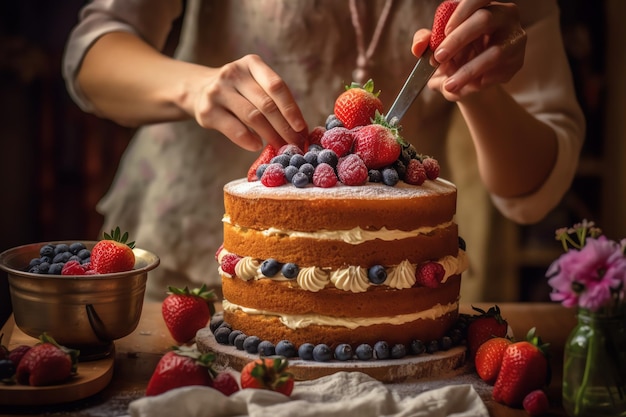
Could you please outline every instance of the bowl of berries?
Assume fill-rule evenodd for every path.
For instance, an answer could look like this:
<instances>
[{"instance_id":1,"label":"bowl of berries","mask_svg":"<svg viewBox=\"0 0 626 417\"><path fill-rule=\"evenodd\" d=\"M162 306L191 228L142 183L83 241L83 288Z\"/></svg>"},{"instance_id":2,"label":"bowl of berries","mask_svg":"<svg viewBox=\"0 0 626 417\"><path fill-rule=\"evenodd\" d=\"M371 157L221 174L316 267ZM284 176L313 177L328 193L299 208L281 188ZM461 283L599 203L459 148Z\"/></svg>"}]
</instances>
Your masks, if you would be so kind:
<instances>
[{"instance_id":1,"label":"bowl of berries","mask_svg":"<svg viewBox=\"0 0 626 417\"><path fill-rule=\"evenodd\" d=\"M134 247L134 242L127 243L127 234L121 234L118 227L99 241L62 241L35 243L12 248L0 254L0 268L7 273L9 288L15 323L23 333L36 338L46 332L60 344L79 350L81 359L100 358L109 354L115 340L130 334L137 327L142 311L148 272L158 266L160 259L151 252Z\"/></svg>"}]
</instances>

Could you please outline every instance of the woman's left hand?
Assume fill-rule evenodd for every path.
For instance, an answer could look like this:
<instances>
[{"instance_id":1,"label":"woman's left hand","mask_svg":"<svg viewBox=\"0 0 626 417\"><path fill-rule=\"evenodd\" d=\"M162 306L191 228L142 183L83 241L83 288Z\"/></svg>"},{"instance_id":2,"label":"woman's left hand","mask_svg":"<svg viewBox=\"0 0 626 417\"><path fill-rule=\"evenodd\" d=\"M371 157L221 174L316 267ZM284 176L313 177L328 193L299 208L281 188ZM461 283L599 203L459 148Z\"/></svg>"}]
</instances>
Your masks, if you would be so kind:
<instances>
[{"instance_id":1,"label":"woman's left hand","mask_svg":"<svg viewBox=\"0 0 626 417\"><path fill-rule=\"evenodd\" d=\"M461 0L455 11L451 16L445 29L446 37L434 53L434 58L441 64L428 83L429 88L440 91L448 101L458 101L470 94L500 83L508 82L523 66L526 42L526 34L521 25L517 5L510 3L501 3L482 0ZM421 56L428 46L431 30L421 29L414 34L412 52L417 56Z\"/></svg>"}]
</instances>

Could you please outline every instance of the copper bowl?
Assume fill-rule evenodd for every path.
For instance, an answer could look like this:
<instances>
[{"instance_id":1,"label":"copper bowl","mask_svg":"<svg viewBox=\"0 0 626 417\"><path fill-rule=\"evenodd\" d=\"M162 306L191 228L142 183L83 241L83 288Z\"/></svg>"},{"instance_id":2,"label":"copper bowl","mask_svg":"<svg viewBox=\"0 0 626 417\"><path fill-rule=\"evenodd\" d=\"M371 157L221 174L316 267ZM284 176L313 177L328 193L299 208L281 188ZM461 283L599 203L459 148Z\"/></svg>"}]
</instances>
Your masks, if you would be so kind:
<instances>
[{"instance_id":1,"label":"copper bowl","mask_svg":"<svg viewBox=\"0 0 626 417\"><path fill-rule=\"evenodd\" d=\"M52 336L59 344L81 350L81 358L93 358L107 356L112 349L113 341L128 335L136 329L141 315L148 272L157 267L160 261L155 254L137 248L133 249L136 259L134 268L129 271L109 274L65 276L30 273L25 271L31 259L39 257L39 249L47 243L72 243L65 241L30 244L13 248L0 254L0 268L8 273L8 280L15 324L27 335L37 338L44 332ZM87 248L91 250L96 241L84 242Z\"/></svg>"}]
</instances>

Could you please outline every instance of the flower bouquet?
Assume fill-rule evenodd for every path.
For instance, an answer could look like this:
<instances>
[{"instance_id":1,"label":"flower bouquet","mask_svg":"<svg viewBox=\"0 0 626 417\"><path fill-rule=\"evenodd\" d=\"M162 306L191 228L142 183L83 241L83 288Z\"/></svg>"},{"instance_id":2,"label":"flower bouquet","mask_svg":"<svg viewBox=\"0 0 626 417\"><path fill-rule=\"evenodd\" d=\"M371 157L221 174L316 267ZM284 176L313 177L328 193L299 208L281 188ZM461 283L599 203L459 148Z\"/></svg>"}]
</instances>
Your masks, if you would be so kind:
<instances>
[{"instance_id":1,"label":"flower bouquet","mask_svg":"<svg viewBox=\"0 0 626 417\"><path fill-rule=\"evenodd\" d=\"M626 416L626 238L619 242L608 239L594 223L586 220L569 228L563 228L556 231L556 239L562 242L565 252L551 264L546 273L549 284L552 288L551 299L560 302L567 307L577 309L578 323L570 335L564 349L563 392L563 405L569 416Z\"/></svg>"}]
</instances>

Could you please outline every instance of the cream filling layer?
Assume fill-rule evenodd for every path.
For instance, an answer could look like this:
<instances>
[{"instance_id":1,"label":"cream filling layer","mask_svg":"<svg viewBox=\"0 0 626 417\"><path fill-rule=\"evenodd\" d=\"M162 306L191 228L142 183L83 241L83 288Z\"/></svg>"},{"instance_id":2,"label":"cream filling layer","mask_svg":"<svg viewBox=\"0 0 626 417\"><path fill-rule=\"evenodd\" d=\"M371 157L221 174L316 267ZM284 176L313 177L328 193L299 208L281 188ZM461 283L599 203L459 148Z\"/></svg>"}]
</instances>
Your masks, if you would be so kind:
<instances>
[{"instance_id":1,"label":"cream filling layer","mask_svg":"<svg viewBox=\"0 0 626 417\"><path fill-rule=\"evenodd\" d=\"M350 244L357 245L369 241L377 239L388 241L399 240L414 237L423 234L427 234L439 229L444 229L452 225L451 221L432 227L422 227L411 231L391 230L384 227L376 231L370 231L359 228L355 228L347 230L323 230L312 232L307 232L274 228L258 231L265 236L285 236L312 239L341 241ZM240 225L233 225L230 220L230 216L224 214L222 222L230 224L235 228L242 229Z\"/></svg>"},{"instance_id":2,"label":"cream filling layer","mask_svg":"<svg viewBox=\"0 0 626 417\"><path fill-rule=\"evenodd\" d=\"M313 325L332 326L342 327L353 329L363 326L368 326L380 324L386 324L399 325L422 319L430 320L434 320L447 314L456 311L459 305L458 301L444 305L437 304L428 310L407 314L388 316L361 318L344 318L314 314L290 315L245 307L230 302L225 299L222 302L223 310L230 312L235 312L239 310L250 315L263 315L277 317L283 325L291 329L295 330Z\"/></svg>"}]
</instances>

